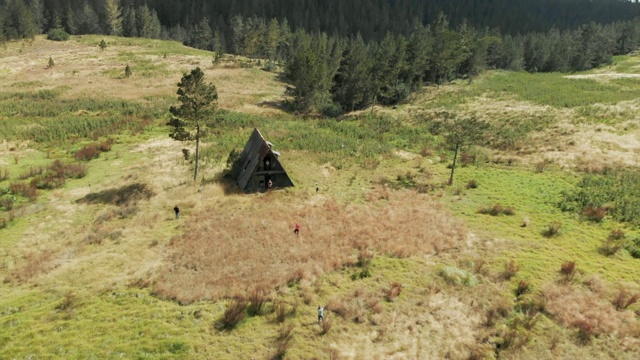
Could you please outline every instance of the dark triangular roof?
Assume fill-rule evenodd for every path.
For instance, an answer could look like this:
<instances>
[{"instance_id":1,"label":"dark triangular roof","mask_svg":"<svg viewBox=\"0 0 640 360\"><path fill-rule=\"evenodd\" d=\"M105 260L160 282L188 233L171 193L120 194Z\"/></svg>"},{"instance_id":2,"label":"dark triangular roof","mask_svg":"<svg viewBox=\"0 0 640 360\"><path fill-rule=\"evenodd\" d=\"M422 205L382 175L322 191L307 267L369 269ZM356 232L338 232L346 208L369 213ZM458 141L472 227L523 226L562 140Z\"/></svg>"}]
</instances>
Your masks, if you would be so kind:
<instances>
[{"instance_id":1,"label":"dark triangular roof","mask_svg":"<svg viewBox=\"0 0 640 360\"><path fill-rule=\"evenodd\" d=\"M292 182L277 158L278 154L271 149L271 144L265 139L257 128L255 128L238 159L234 164L232 168L231 175L241 189L250 192L258 191L266 189L266 181L271 180L275 187L280 187L293 186ZM268 169L265 165L268 164Z\"/></svg>"}]
</instances>

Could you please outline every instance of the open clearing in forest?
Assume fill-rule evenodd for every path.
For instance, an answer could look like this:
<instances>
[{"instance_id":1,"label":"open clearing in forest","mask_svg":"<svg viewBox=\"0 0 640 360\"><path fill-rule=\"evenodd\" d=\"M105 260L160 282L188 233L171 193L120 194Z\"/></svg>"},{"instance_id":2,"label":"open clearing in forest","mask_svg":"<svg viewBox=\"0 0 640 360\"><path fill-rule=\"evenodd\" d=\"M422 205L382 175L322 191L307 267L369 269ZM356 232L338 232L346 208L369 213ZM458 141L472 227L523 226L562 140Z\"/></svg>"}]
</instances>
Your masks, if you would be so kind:
<instances>
[{"instance_id":1,"label":"open clearing in forest","mask_svg":"<svg viewBox=\"0 0 640 360\"><path fill-rule=\"evenodd\" d=\"M600 222L587 221L579 212L562 212L559 205L586 175L606 173L606 166L634 170L640 163L639 91L634 69L640 66L640 57L620 57L610 71L628 75L612 78L597 71L576 75L488 72L473 80L426 88L396 109L378 107L332 120L285 113L276 105L284 98L285 83L248 60L229 56L216 65L210 52L189 49L175 42L104 37L109 47L99 50L100 36L81 36L58 44L39 37L32 42L13 42L0 49L0 189L9 189L14 182L28 182L56 159L72 163L74 154L85 146L113 138L112 148L86 164L87 174L53 190L42 190L33 201L17 195L11 211L1 204L0 217L9 224L0 233L0 357L217 359L270 358L286 349L286 358L381 359L430 358L534 358L635 359L640 357L640 304L630 302L640 291L640 262L623 249L608 257L601 252L606 239L622 233L627 240L640 239L639 225L618 222L609 214ZM224 121L204 142L201 179L192 182L192 166L181 151L193 146L169 140L164 124L182 73L198 65L217 87ZM255 125L272 141L296 187L260 194L239 194L221 175L230 150L243 146ZM491 146L464 148L453 186L446 186L452 152L429 128L445 112L461 116L475 115L495 125ZM224 328L224 314L231 304L248 300L244 319L233 329ZM325 329L316 323L316 308L326 304ZM172 209L177 204L182 208L182 219L174 220ZM300 236L292 234L294 222L303 224ZM133 77L123 77L127 63L133 68ZM3 190L2 200L14 196ZM46 69L49 56L56 64Z\"/></svg>"}]
</instances>

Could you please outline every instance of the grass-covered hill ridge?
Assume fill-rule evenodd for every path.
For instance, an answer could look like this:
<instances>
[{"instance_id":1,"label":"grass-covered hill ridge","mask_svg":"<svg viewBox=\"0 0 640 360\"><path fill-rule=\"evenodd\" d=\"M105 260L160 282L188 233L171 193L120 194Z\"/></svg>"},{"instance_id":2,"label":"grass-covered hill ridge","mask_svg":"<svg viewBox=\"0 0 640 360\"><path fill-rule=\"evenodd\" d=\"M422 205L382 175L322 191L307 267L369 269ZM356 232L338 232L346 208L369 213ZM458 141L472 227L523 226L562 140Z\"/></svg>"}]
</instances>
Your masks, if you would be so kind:
<instances>
[{"instance_id":1,"label":"grass-covered hill ridge","mask_svg":"<svg viewBox=\"0 0 640 360\"><path fill-rule=\"evenodd\" d=\"M538 359L542 358L633 359L640 357L640 258L640 180L640 118L640 57L619 57L610 67L579 74L538 74L487 72L472 81L426 88L396 109L378 107L332 120L286 113L285 86L279 74L262 70L258 61L228 57L214 64L212 54L172 42L105 37L106 49L97 47L103 37L83 35L61 43L38 38L31 42L11 42L0 48L0 291L0 358L299 359ZM165 124L182 74L198 65L218 88L220 115L204 143L202 179L192 183L192 163L181 152L192 145L170 140ZM242 147L255 126L274 144L296 187L252 195L238 193L222 176L229 151ZM489 135L477 145L463 148L453 186L447 186L453 152L435 126L444 118L476 116L492 125ZM325 322L317 324L317 306L325 306ZM172 215L175 204L183 210L179 221ZM299 237L292 234L295 222L303 225ZM133 74L124 76L128 64Z\"/></svg>"}]
</instances>

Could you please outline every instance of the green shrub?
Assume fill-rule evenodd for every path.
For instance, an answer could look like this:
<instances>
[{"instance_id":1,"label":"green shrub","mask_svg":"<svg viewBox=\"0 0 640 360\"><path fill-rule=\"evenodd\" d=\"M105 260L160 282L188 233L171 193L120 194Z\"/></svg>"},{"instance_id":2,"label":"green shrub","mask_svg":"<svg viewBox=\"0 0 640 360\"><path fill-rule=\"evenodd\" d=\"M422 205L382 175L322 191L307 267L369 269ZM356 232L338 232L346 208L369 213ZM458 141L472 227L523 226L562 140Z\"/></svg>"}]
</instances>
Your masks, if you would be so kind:
<instances>
[{"instance_id":1,"label":"green shrub","mask_svg":"<svg viewBox=\"0 0 640 360\"><path fill-rule=\"evenodd\" d=\"M607 214L619 221L640 224L640 170L634 169L608 169L600 173L594 173L585 175L574 190L565 192L560 207L563 211L571 211L583 214L594 221L600 220Z\"/></svg>"},{"instance_id":2,"label":"green shrub","mask_svg":"<svg viewBox=\"0 0 640 360\"><path fill-rule=\"evenodd\" d=\"M66 41L70 38L70 34L67 33L64 29L60 28L52 28L47 34L47 38L48 40L57 41Z\"/></svg>"},{"instance_id":3,"label":"green shrub","mask_svg":"<svg viewBox=\"0 0 640 360\"><path fill-rule=\"evenodd\" d=\"M629 252L631 256L637 259L640 259L640 237L635 237L635 238L628 241L626 248L628 252Z\"/></svg>"}]
</instances>

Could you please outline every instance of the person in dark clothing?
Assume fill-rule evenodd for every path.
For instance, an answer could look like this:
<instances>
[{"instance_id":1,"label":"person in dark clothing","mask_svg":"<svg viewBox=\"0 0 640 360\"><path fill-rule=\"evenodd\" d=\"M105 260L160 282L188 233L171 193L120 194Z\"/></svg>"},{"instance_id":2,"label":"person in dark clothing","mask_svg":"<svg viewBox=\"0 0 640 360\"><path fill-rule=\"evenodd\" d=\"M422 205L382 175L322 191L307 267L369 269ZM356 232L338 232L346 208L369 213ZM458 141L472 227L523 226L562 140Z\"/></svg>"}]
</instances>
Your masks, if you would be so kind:
<instances>
[{"instance_id":1,"label":"person in dark clothing","mask_svg":"<svg viewBox=\"0 0 640 360\"><path fill-rule=\"evenodd\" d=\"M174 210L175 214L175 218L178 219L179 219L180 214L180 210L178 206L176 205L173 210Z\"/></svg>"}]
</instances>

